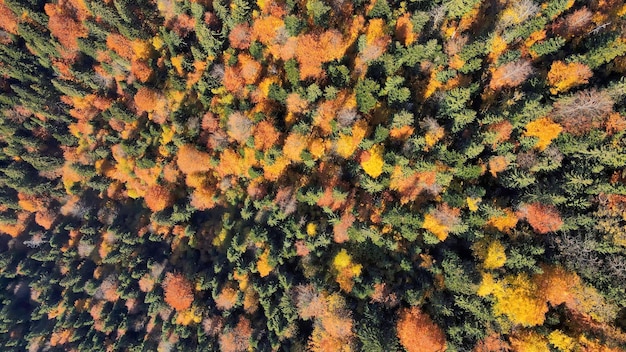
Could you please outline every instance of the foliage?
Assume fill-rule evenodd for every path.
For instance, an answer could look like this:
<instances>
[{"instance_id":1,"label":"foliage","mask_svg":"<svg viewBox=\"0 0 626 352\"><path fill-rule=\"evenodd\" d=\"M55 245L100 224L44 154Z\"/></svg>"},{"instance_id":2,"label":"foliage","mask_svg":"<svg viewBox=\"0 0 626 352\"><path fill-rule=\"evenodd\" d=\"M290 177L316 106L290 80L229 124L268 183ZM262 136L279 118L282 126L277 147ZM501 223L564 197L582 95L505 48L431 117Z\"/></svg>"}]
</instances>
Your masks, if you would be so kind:
<instances>
[{"instance_id":1,"label":"foliage","mask_svg":"<svg viewBox=\"0 0 626 352\"><path fill-rule=\"evenodd\" d=\"M167 304L178 311L182 311L190 308L194 299L191 284L182 274L177 274L167 273L163 281L162 286L164 290L164 299Z\"/></svg>"},{"instance_id":2,"label":"foliage","mask_svg":"<svg viewBox=\"0 0 626 352\"><path fill-rule=\"evenodd\" d=\"M490 2L471 0L411 1L344 1L66 0L62 1L0 0L0 285L0 350L137 351L215 350L232 351L515 351L614 351L626 349L623 314L626 303L626 175L626 80L625 6L622 1L525 0Z\"/></svg>"},{"instance_id":3,"label":"foliage","mask_svg":"<svg viewBox=\"0 0 626 352\"><path fill-rule=\"evenodd\" d=\"M409 352L416 351L444 351L446 348L445 336L437 325L433 322L429 316L421 311L416 307L409 308L405 308L400 311L397 326L398 337L403 347Z\"/></svg>"}]
</instances>

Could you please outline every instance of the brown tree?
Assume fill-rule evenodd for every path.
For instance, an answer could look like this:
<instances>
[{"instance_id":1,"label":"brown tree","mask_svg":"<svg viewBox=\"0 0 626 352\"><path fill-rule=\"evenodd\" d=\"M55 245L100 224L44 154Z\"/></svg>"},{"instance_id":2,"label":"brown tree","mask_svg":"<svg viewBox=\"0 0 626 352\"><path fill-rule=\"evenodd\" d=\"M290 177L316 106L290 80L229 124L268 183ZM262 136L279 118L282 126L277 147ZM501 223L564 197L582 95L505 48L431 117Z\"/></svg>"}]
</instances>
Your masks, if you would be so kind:
<instances>
[{"instance_id":1,"label":"brown tree","mask_svg":"<svg viewBox=\"0 0 626 352\"><path fill-rule=\"evenodd\" d=\"M238 322L234 329L228 330L221 334L219 340L220 350L223 352L241 352L248 351L250 344L250 339L252 336L252 330L250 322L246 317L240 317Z\"/></svg>"},{"instance_id":2,"label":"brown tree","mask_svg":"<svg viewBox=\"0 0 626 352\"><path fill-rule=\"evenodd\" d=\"M251 43L251 32L250 34L251 29L247 23L242 23L234 27L231 31L228 38L229 38L230 46L234 48L243 50L248 49Z\"/></svg>"},{"instance_id":3,"label":"brown tree","mask_svg":"<svg viewBox=\"0 0 626 352\"><path fill-rule=\"evenodd\" d=\"M519 85L534 71L529 60L518 60L500 66L493 71L490 83L490 89L497 90L503 88L511 88Z\"/></svg>"},{"instance_id":4,"label":"brown tree","mask_svg":"<svg viewBox=\"0 0 626 352\"><path fill-rule=\"evenodd\" d=\"M554 108L552 113L557 122L561 124L567 132L577 135L583 134L600 127L613 110L613 101L609 94L604 91L600 91L593 89L576 92L571 96L560 99L554 104Z\"/></svg>"}]
</instances>

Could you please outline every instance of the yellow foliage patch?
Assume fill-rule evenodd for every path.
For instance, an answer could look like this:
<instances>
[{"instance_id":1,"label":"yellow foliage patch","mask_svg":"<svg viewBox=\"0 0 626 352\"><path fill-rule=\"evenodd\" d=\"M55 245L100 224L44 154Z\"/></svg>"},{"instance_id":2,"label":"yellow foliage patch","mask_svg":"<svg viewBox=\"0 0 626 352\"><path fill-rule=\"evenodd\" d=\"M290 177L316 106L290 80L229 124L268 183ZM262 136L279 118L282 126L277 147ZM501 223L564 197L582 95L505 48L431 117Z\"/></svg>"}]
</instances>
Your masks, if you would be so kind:
<instances>
[{"instance_id":1,"label":"yellow foliage patch","mask_svg":"<svg viewBox=\"0 0 626 352\"><path fill-rule=\"evenodd\" d=\"M193 323L200 323L202 320L202 316L198 309L192 307L178 313L176 317L175 323L181 325L189 326Z\"/></svg>"},{"instance_id":2,"label":"yellow foliage patch","mask_svg":"<svg viewBox=\"0 0 626 352\"><path fill-rule=\"evenodd\" d=\"M308 223L306 229L306 231L309 236L313 236L317 234L317 225L314 223Z\"/></svg>"},{"instance_id":3,"label":"yellow foliage patch","mask_svg":"<svg viewBox=\"0 0 626 352\"><path fill-rule=\"evenodd\" d=\"M548 82L551 86L550 91L553 94L567 91L573 87L588 83L588 79L592 77L593 74L590 68L586 65L581 63L573 62L567 64L561 61L554 61L552 64L547 76Z\"/></svg>"},{"instance_id":4,"label":"yellow foliage patch","mask_svg":"<svg viewBox=\"0 0 626 352\"><path fill-rule=\"evenodd\" d=\"M380 18L370 19L366 32L366 42L369 46L377 40L377 39L381 38L385 35L384 30L384 20Z\"/></svg>"},{"instance_id":5,"label":"yellow foliage patch","mask_svg":"<svg viewBox=\"0 0 626 352\"><path fill-rule=\"evenodd\" d=\"M493 308L496 315L505 315L512 323L528 327L543 324L548 307L545 300L541 295L537 286L526 274L510 275L499 281L494 279L491 275L484 273L482 282L477 292L480 296L493 295L496 301Z\"/></svg>"},{"instance_id":6,"label":"yellow foliage patch","mask_svg":"<svg viewBox=\"0 0 626 352\"><path fill-rule=\"evenodd\" d=\"M493 240L489 245L487 249L486 257L483 264L486 269L494 269L502 267L506 261L506 256L504 247L499 240Z\"/></svg>"},{"instance_id":7,"label":"yellow foliage patch","mask_svg":"<svg viewBox=\"0 0 626 352\"><path fill-rule=\"evenodd\" d=\"M560 351L567 352L571 351L575 347L575 343L574 339L570 337L565 334L560 330L555 330L549 334L548 337L549 342L554 346Z\"/></svg>"},{"instance_id":8,"label":"yellow foliage patch","mask_svg":"<svg viewBox=\"0 0 626 352\"><path fill-rule=\"evenodd\" d=\"M558 137L558 136L562 130L561 126L550 119L546 117L530 122L526 125L524 136L532 137L536 137L539 139L534 147L541 151L545 150L549 145L551 141Z\"/></svg>"},{"instance_id":9,"label":"yellow foliage patch","mask_svg":"<svg viewBox=\"0 0 626 352\"><path fill-rule=\"evenodd\" d=\"M336 270L340 270L345 268L349 266L351 263L351 257L347 252L345 249L342 249L335 257L333 261L333 265Z\"/></svg>"},{"instance_id":10,"label":"yellow foliage patch","mask_svg":"<svg viewBox=\"0 0 626 352\"><path fill-rule=\"evenodd\" d=\"M546 342L548 342L544 336L536 332L532 331L525 332L521 332L511 337L511 346L515 351L534 352L551 352Z\"/></svg>"},{"instance_id":11,"label":"yellow foliage patch","mask_svg":"<svg viewBox=\"0 0 626 352\"><path fill-rule=\"evenodd\" d=\"M366 161L362 161L361 165L366 173L373 178L377 178L381 173L384 165L384 161L382 156L384 148L382 145L376 145L369 149L369 157Z\"/></svg>"},{"instance_id":12,"label":"yellow foliage patch","mask_svg":"<svg viewBox=\"0 0 626 352\"><path fill-rule=\"evenodd\" d=\"M182 65L184 60L184 56L183 55L179 55L171 58L171 63L174 68L179 75L183 75L184 74L184 70Z\"/></svg>"},{"instance_id":13,"label":"yellow foliage patch","mask_svg":"<svg viewBox=\"0 0 626 352\"><path fill-rule=\"evenodd\" d=\"M285 170L289 165L291 161L286 157L282 156L275 160L271 165L264 162L263 163L264 176L267 180L272 181L276 181L282 175Z\"/></svg>"},{"instance_id":14,"label":"yellow foliage patch","mask_svg":"<svg viewBox=\"0 0 626 352\"><path fill-rule=\"evenodd\" d=\"M433 146L440 140L444 137L445 133L444 127L440 127L436 129L437 130L427 132L424 137L426 143L425 150L428 150Z\"/></svg>"},{"instance_id":15,"label":"yellow foliage patch","mask_svg":"<svg viewBox=\"0 0 626 352\"><path fill-rule=\"evenodd\" d=\"M493 62L495 62L500 55L506 51L508 45L504 39L500 35L496 35L492 40L490 46L490 52L488 58Z\"/></svg>"},{"instance_id":16,"label":"yellow foliage patch","mask_svg":"<svg viewBox=\"0 0 626 352\"><path fill-rule=\"evenodd\" d=\"M448 234L448 228L444 225L439 222L432 214L425 214L424 221L422 227L427 230L434 234L439 240L443 241L447 238Z\"/></svg>"},{"instance_id":17,"label":"yellow foliage patch","mask_svg":"<svg viewBox=\"0 0 626 352\"><path fill-rule=\"evenodd\" d=\"M472 212L478 210L478 205L481 201L481 199L479 198L475 198L467 197L466 200L468 207L468 209Z\"/></svg>"},{"instance_id":18,"label":"yellow foliage patch","mask_svg":"<svg viewBox=\"0 0 626 352\"><path fill-rule=\"evenodd\" d=\"M132 48L134 56L135 59L144 60L150 58L152 50L152 46L150 42L140 40L136 40L132 42Z\"/></svg>"},{"instance_id":19,"label":"yellow foliage patch","mask_svg":"<svg viewBox=\"0 0 626 352\"><path fill-rule=\"evenodd\" d=\"M507 232L511 229L516 226L518 219L516 215L509 209L504 209L505 215L502 216L492 217L487 221L487 225L494 227L502 232Z\"/></svg>"},{"instance_id":20,"label":"yellow foliage patch","mask_svg":"<svg viewBox=\"0 0 626 352\"><path fill-rule=\"evenodd\" d=\"M367 129L367 122L363 120L359 120L354 126L352 130L352 134L350 135L341 134L338 139L336 143L336 151L338 155L344 158L349 158L356 150L359 144L365 136Z\"/></svg>"},{"instance_id":21,"label":"yellow foliage patch","mask_svg":"<svg viewBox=\"0 0 626 352\"><path fill-rule=\"evenodd\" d=\"M257 269L261 277L265 277L269 275L269 273L273 270L273 266L269 263L269 256L270 252L267 248L260 256L258 261L257 264Z\"/></svg>"}]
</instances>

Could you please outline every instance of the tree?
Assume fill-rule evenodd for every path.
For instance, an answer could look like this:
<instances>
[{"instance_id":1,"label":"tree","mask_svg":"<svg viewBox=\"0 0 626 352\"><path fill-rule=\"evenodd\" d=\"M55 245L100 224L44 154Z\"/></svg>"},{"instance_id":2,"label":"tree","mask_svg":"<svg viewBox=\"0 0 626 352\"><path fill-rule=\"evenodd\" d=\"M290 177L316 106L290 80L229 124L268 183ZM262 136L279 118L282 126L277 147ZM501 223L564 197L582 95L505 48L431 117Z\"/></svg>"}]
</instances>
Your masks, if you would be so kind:
<instances>
[{"instance_id":1,"label":"tree","mask_svg":"<svg viewBox=\"0 0 626 352\"><path fill-rule=\"evenodd\" d=\"M545 150L555 138L557 138L561 131L562 131L562 127L558 124L554 123L551 119L545 117L537 120L532 121L527 124L525 128L524 136L534 137L538 138L538 140L534 147L541 151Z\"/></svg>"},{"instance_id":2,"label":"tree","mask_svg":"<svg viewBox=\"0 0 626 352\"><path fill-rule=\"evenodd\" d=\"M269 149L277 143L281 135L270 121L264 120L257 124L254 130L254 144L256 149L260 150L265 151Z\"/></svg>"},{"instance_id":3,"label":"tree","mask_svg":"<svg viewBox=\"0 0 626 352\"><path fill-rule=\"evenodd\" d=\"M249 320L244 317L240 317L238 322L235 328L225 331L220 335L219 340L220 350L224 352L241 352L248 351L250 347L250 341L253 331Z\"/></svg>"},{"instance_id":4,"label":"tree","mask_svg":"<svg viewBox=\"0 0 626 352\"><path fill-rule=\"evenodd\" d=\"M526 80L526 79L533 71L532 64L527 60L518 60L500 66L493 71L489 87L494 90L498 90L502 88L511 88L519 85Z\"/></svg>"},{"instance_id":5,"label":"tree","mask_svg":"<svg viewBox=\"0 0 626 352\"><path fill-rule=\"evenodd\" d=\"M251 29L247 23L241 23L234 27L233 28L228 36L231 47L238 49L244 50L249 48L251 43Z\"/></svg>"},{"instance_id":6,"label":"tree","mask_svg":"<svg viewBox=\"0 0 626 352\"><path fill-rule=\"evenodd\" d=\"M538 203L521 205L518 216L525 218L535 231L540 234L545 234L549 232L554 232L560 229L563 224L563 222L558 211L554 206Z\"/></svg>"},{"instance_id":7,"label":"tree","mask_svg":"<svg viewBox=\"0 0 626 352\"><path fill-rule=\"evenodd\" d=\"M17 34L18 26L18 21L17 17L10 8L5 5L3 1L0 4L0 28L1 28L9 33L13 34Z\"/></svg>"},{"instance_id":8,"label":"tree","mask_svg":"<svg viewBox=\"0 0 626 352\"><path fill-rule=\"evenodd\" d=\"M427 314L422 312L417 306L409 308L404 308L399 311L399 318L396 325L397 335L403 347L409 352L441 352L446 350L446 341L444 333L440 329Z\"/></svg>"},{"instance_id":9,"label":"tree","mask_svg":"<svg viewBox=\"0 0 626 352\"><path fill-rule=\"evenodd\" d=\"M165 97L159 92L155 90L145 87L141 87L137 92L134 97L134 101L137 108L139 112L151 112L160 111L165 108Z\"/></svg>"},{"instance_id":10,"label":"tree","mask_svg":"<svg viewBox=\"0 0 626 352\"><path fill-rule=\"evenodd\" d=\"M228 127L228 135L234 140L239 143L243 144L254 132L253 128L253 124L251 120L241 112L235 112L228 116L227 129Z\"/></svg>"},{"instance_id":11,"label":"tree","mask_svg":"<svg viewBox=\"0 0 626 352\"><path fill-rule=\"evenodd\" d=\"M211 159L210 155L204 152L197 150L194 146L189 144L185 144L179 148L177 155L177 164L181 172L187 175L195 173L208 171L211 170Z\"/></svg>"},{"instance_id":12,"label":"tree","mask_svg":"<svg viewBox=\"0 0 626 352\"><path fill-rule=\"evenodd\" d=\"M170 190L166 187L158 185L155 185L148 188L144 197L145 202L149 209L155 212L163 210L172 205L174 200L173 196Z\"/></svg>"},{"instance_id":13,"label":"tree","mask_svg":"<svg viewBox=\"0 0 626 352\"><path fill-rule=\"evenodd\" d=\"M181 273L167 273L161 285L164 290L164 300L168 305L178 311L182 311L190 308L194 300L194 297L191 284Z\"/></svg>"},{"instance_id":14,"label":"tree","mask_svg":"<svg viewBox=\"0 0 626 352\"><path fill-rule=\"evenodd\" d=\"M78 44L78 38L85 38L89 33L82 23L71 17L71 11L74 9L70 9L58 4L47 3L44 7L45 12L49 16L48 27L52 35L56 37L61 45L66 48L73 51L79 49Z\"/></svg>"},{"instance_id":15,"label":"tree","mask_svg":"<svg viewBox=\"0 0 626 352\"><path fill-rule=\"evenodd\" d=\"M613 109L614 102L607 92L593 89L580 91L570 96L559 99L553 106L552 117L563 126L565 131L576 135L580 135L588 132L601 126L605 118L609 116Z\"/></svg>"},{"instance_id":16,"label":"tree","mask_svg":"<svg viewBox=\"0 0 626 352\"><path fill-rule=\"evenodd\" d=\"M554 61L552 64L547 76L548 82L552 87L549 91L553 94L556 94L560 92L565 92L574 87L579 85L588 83L588 79L592 77L593 74L590 68L585 64L573 62L566 64L561 61Z\"/></svg>"}]
</instances>

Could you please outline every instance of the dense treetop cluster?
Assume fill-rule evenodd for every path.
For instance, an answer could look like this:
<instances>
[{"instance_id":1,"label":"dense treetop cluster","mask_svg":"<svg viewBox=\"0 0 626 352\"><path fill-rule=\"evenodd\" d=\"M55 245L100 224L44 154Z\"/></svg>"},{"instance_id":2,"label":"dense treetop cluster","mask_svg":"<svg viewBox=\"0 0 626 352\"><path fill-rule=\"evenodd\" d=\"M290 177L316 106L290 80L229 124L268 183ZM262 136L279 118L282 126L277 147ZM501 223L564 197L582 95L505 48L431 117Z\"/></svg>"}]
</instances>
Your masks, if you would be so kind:
<instances>
[{"instance_id":1,"label":"dense treetop cluster","mask_svg":"<svg viewBox=\"0 0 626 352\"><path fill-rule=\"evenodd\" d=\"M626 343L626 9L619 0L57 0L0 0L0 348L4 351L478 351L624 351Z\"/></svg>"}]
</instances>

